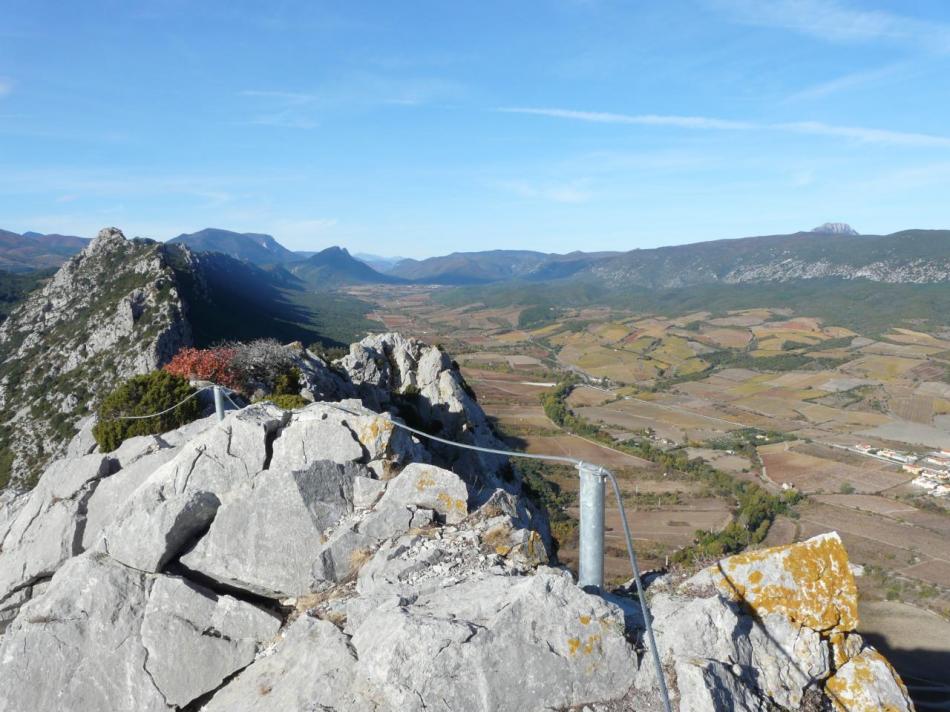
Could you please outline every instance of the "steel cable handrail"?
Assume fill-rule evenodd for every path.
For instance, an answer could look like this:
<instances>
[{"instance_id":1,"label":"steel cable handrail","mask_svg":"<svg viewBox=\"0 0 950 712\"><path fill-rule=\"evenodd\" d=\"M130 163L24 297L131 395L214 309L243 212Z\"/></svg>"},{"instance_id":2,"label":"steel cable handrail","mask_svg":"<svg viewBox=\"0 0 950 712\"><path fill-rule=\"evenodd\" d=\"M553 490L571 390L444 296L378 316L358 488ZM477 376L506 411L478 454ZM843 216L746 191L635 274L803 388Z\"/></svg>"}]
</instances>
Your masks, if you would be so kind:
<instances>
[{"instance_id":1,"label":"steel cable handrail","mask_svg":"<svg viewBox=\"0 0 950 712\"><path fill-rule=\"evenodd\" d=\"M628 554L640 604L649 645L661 694L666 712L672 712L672 709L653 630L652 621L647 603L633 542L622 501L620 489L614 474L606 468L573 457L518 452L485 447L462 443L435 436L396 420L391 419L392 425L421 437L443 444L463 449L501 456L571 464L577 468L595 472L609 479L616 498ZM230 396L231 389L216 385L208 385L199 389L174 406L158 413L141 416L122 416L115 419L142 419L160 416L173 410L203 391L210 389L218 389L237 410L241 409ZM319 403L356 417L367 417L367 414L353 410L334 402L323 401Z\"/></svg>"},{"instance_id":2,"label":"steel cable handrail","mask_svg":"<svg viewBox=\"0 0 950 712\"><path fill-rule=\"evenodd\" d=\"M169 413L182 405L190 399L195 397L202 392L216 387L218 386L210 385L201 388L189 395L177 404L157 413L145 415L119 416L112 416L110 420L133 420L153 418Z\"/></svg>"}]
</instances>

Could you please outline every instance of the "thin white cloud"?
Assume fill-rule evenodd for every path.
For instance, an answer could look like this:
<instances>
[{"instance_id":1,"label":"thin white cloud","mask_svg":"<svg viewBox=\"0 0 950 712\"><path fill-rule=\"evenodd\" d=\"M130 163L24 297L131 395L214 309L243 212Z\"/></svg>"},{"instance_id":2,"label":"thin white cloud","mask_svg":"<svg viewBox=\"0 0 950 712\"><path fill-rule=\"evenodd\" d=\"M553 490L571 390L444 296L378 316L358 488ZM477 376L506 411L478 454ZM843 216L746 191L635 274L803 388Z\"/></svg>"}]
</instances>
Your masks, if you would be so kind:
<instances>
[{"instance_id":1,"label":"thin white cloud","mask_svg":"<svg viewBox=\"0 0 950 712\"><path fill-rule=\"evenodd\" d=\"M526 114L571 119L589 122L615 124L666 126L697 129L740 130L756 128L752 123L694 116L658 115L634 115L600 112L579 111L554 108L503 107L496 110L505 113Z\"/></svg>"},{"instance_id":2,"label":"thin white cloud","mask_svg":"<svg viewBox=\"0 0 950 712\"><path fill-rule=\"evenodd\" d=\"M906 16L883 11L856 9L835 0L707 0L708 4L726 13L742 24L784 29L838 43L858 43L877 42L902 45L939 53L950 53L950 27L947 23Z\"/></svg>"},{"instance_id":3,"label":"thin white cloud","mask_svg":"<svg viewBox=\"0 0 950 712\"><path fill-rule=\"evenodd\" d=\"M578 204L588 202L593 194L583 186L585 182L581 181L564 184L551 184L539 185L524 181L501 181L496 184L498 188L522 197L564 204Z\"/></svg>"},{"instance_id":4,"label":"thin white cloud","mask_svg":"<svg viewBox=\"0 0 950 712\"><path fill-rule=\"evenodd\" d=\"M850 73L806 87L792 94L785 99L789 102L804 101L826 98L831 95L865 86L892 77L900 72L906 65L899 63L871 70Z\"/></svg>"},{"instance_id":5,"label":"thin white cloud","mask_svg":"<svg viewBox=\"0 0 950 712\"><path fill-rule=\"evenodd\" d=\"M773 128L799 133L847 138L863 143L901 146L924 147L950 147L950 138L936 135L893 131L862 127L828 125L822 122L809 121L775 124Z\"/></svg>"},{"instance_id":6,"label":"thin white cloud","mask_svg":"<svg viewBox=\"0 0 950 712\"><path fill-rule=\"evenodd\" d=\"M0 76L0 97L5 96L12 92L13 86L13 82L6 78Z\"/></svg>"},{"instance_id":7,"label":"thin white cloud","mask_svg":"<svg viewBox=\"0 0 950 712\"><path fill-rule=\"evenodd\" d=\"M712 117L693 117L654 115L634 115L547 108L513 107L498 108L498 112L534 115L587 122L617 124L664 126L690 129L762 131L770 130L792 133L842 137L863 143L886 145L918 147L950 147L950 137L930 134L896 131L864 127L833 125L815 121L771 123L761 123L720 119Z\"/></svg>"}]
</instances>

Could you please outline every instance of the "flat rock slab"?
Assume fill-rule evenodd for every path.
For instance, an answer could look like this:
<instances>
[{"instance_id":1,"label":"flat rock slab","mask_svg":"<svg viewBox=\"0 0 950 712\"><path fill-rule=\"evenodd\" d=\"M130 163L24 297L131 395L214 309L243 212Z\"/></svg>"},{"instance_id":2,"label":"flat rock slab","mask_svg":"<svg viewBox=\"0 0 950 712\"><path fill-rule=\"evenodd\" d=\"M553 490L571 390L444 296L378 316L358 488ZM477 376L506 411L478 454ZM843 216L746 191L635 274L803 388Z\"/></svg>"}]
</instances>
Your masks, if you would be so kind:
<instances>
[{"instance_id":1,"label":"flat rock slab","mask_svg":"<svg viewBox=\"0 0 950 712\"><path fill-rule=\"evenodd\" d=\"M252 663L260 646L275 637L282 622L277 616L230 596L217 596L182 579L163 576L156 578L151 588L141 627L141 639L148 656L144 666L169 705L182 706L218 687L225 678Z\"/></svg>"},{"instance_id":2,"label":"flat rock slab","mask_svg":"<svg viewBox=\"0 0 950 712\"><path fill-rule=\"evenodd\" d=\"M798 543L743 553L725 559L710 569L713 581L723 595L747 605L760 617L776 612L812 630L828 633L854 631L858 622L858 592L845 549L837 532L832 532Z\"/></svg>"},{"instance_id":3,"label":"flat rock slab","mask_svg":"<svg viewBox=\"0 0 950 712\"><path fill-rule=\"evenodd\" d=\"M298 596L312 591L311 568L319 556L325 531L353 510L353 479L363 479L369 472L364 467L350 463L343 465L324 460L311 463L307 469L288 472L271 469L262 472L250 482L230 494L218 511L209 531L181 561L187 567L222 583L265 596L277 598Z\"/></svg>"}]
</instances>

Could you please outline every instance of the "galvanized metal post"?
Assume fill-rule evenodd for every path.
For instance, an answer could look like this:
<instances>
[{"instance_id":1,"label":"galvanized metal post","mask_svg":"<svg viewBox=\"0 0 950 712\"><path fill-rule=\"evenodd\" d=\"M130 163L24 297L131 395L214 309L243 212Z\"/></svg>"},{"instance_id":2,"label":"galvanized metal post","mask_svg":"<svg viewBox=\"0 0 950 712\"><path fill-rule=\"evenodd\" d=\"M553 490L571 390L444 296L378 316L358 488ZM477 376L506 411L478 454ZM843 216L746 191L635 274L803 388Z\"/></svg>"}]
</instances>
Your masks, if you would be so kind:
<instances>
[{"instance_id":1,"label":"galvanized metal post","mask_svg":"<svg viewBox=\"0 0 950 712\"><path fill-rule=\"evenodd\" d=\"M222 421L225 417L223 392L219 386L214 386L213 388L215 408L218 420Z\"/></svg>"},{"instance_id":2,"label":"galvanized metal post","mask_svg":"<svg viewBox=\"0 0 950 712\"><path fill-rule=\"evenodd\" d=\"M582 462L577 466L580 479L580 536L578 578L578 585L583 588L590 586L602 588L604 581L604 513L605 477L599 468Z\"/></svg>"}]
</instances>

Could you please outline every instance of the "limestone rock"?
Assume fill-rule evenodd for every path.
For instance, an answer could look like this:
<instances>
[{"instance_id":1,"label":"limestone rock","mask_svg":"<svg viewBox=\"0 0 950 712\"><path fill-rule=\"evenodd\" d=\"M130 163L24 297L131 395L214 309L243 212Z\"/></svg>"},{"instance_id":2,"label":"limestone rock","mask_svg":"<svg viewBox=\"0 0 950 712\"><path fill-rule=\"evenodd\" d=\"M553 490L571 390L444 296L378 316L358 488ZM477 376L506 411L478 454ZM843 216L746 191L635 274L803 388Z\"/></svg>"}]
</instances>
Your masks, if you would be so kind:
<instances>
[{"instance_id":1,"label":"limestone rock","mask_svg":"<svg viewBox=\"0 0 950 712\"><path fill-rule=\"evenodd\" d=\"M858 621L856 584L848 563L847 554L837 533L833 532L811 538L805 542L740 554L728 558L712 571L713 580L723 595L747 605L760 616L777 612L815 631L829 633L855 630Z\"/></svg>"},{"instance_id":2,"label":"limestone rock","mask_svg":"<svg viewBox=\"0 0 950 712\"><path fill-rule=\"evenodd\" d=\"M386 487L386 482L374 478L360 477L353 480L353 499L354 507L358 509L368 509L373 507L382 495Z\"/></svg>"},{"instance_id":3,"label":"limestone rock","mask_svg":"<svg viewBox=\"0 0 950 712\"><path fill-rule=\"evenodd\" d=\"M87 503L99 479L113 471L117 463L110 457L99 455L88 455L72 460L62 460L55 462L47 469L36 488L27 496L9 525L0 545L0 603L17 590L52 574L71 557L81 553Z\"/></svg>"},{"instance_id":4,"label":"limestone rock","mask_svg":"<svg viewBox=\"0 0 950 712\"><path fill-rule=\"evenodd\" d=\"M192 537L211 523L225 493L251 481L267 464L267 442L284 422L284 412L269 404L259 404L235 413L187 443L171 461L154 471L144 483L136 489L116 515L114 521L103 533L99 546L113 557L129 566L146 571L158 571L182 550Z\"/></svg>"},{"instance_id":5,"label":"limestone rock","mask_svg":"<svg viewBox=\"0 0 950 712\"><path fill-rule=\"evenodd\" d=\"M66 712L88 712L94 710L133 710L147 712L168 712L165 700L145 669L148 654L138 635L148 597L149 583L146 575L121 566L105 558L86 555L70 559L54 576L48 590L25 605L0 642L0 679L19 682L0 686L0 712L55 710Z\"/></svg>"},{"instance_id":6,"label":"limestone rock","mask_svg":"<svg viewBox=\"0 0 950 712\"><path fill-rule=\"evenodd\" d=\"M775 708L750 688L747 681L736 675L733 666L718 661L699 658L685 658L677 662L674 667L676 685L679 692L679 709L685 712L721 712L726 709L732 712L770 712Z\"/></svg>"},{"instance_id":7,"label":"limestone rock","mask_svg":"<svg viewBox=\"0 0 950 712\"><path fill-rule=\"evenodd\" d=\"M191 334L175 273L161 243L126 239L116 228L107 228L78 254L67 261L49 281L26 297L0 326L0 424L5 434L5 446L12 457L12 481L20 487L55 458L80 456L92 452L91 421L86 418L77 436L70 432L119 382L133 375L147 373L168 361L180 347L191 343ZM18 417L30 411L49 414L41 417Z\"/></svg>"},{"instance_id":8,"label":"limestone rock","mask_svg":"<svg viewBox=\"0 0 950 712\"><path fill-rule=\"evenodd\" d=\"M379 461L384 464L384 473L391 473L395 466L411 461L416 462L428 460L427 454L406 433L393 425L391 416L378 414L365 408L359 401L344 401L338 404L316 403L292 414L289 423L283 428L275 443L271 468L288 470L305 468L310 462L318 460L331 460L338 463Z\"/></svg>"},{"instance_id":9,"label":"limestone rock","mask_svg":"<svg viewBox=\"0 0 950 712\"><path fill-rule=\"evenodd\" d=\"M229 495L219 509L209 531L181 561L187 567L225 584L270 597L298 596L312 591L311 569L319 554L323 533L353 509L353 479L362 479L367 470L349 463L345 466L327 461L314 461L307 469L288 472L267 469Z\"/></svg>"},{"instance_id":10,"label":"limestone rock","mask_svg":"<svg viewBox=\"0 0 950 712\"><path fill-rule=\"evenodd\" d=\"M578 589L568 576L552 572L519 579L502 576L480 577L418 597L410 606L384 605L371 614L355 632L351 642L358 655L357 674L372 691L372 697L385 699L384 709L414 711L436 708L493 712L558 708L623 697L632 684L636 668L635 658L625 638L622 613L611 605Z\"/></svg>"},{"instance_id":11,"label":"limestone rock","mask_svg":"<svg viewBox=\"0 0 950 712\"><path fill-rule=\"evenodd\" d=\"M204 712L303 712L309 710L333 710L340 712L363 709L353 697L353 678L356 656L347 639L332 623L302 616L287 628L271 654L260 658L243 671L204 707Z\"/></svg>"},{"instance_id":12,"label":"limestone rock","mask_svg":"<svg viewBox=\"0 0 950 712\"><path fill-rule=\"evenodd\" d=\"M883 710L891 712L911 712L914 708L906 688L900 678L883 656L871 647L867 647L841 667L827 683L826 690L836 709L842 712L869 712Z\"/></svg>"},{"instance_id":13,"label":"limestone rock","mask_svg":"<svg viewBox=\"0 0 950 712\"><path fill-rule=\"evenodd\" d=\"M412 506L431 509L439 513L447 523L454 524L459 522L467 516L467 507L468 493L465 483L454 473L435 466L412 463L402 470L398 476L390 481L377 507L379 509L394 505L403 507Z\"/></svg>"},{"instance_id":14,"label":"limestone rock","mask_svg":"<svg viewBox=\"0 0 950 712\"><path fill-rule=\"evenodd\" d=\"M145 668L169 705L183 706L205 693L217 688L224 679L252 662L260 646L275 637L281 624L277 616L229 596L218 596L177 578L161 576L155 579L151 588L141 627L141 639L147 653Z\"/></svg>"}]
</instances>

